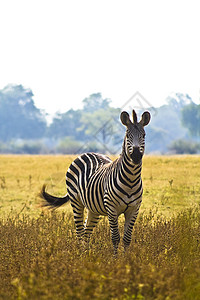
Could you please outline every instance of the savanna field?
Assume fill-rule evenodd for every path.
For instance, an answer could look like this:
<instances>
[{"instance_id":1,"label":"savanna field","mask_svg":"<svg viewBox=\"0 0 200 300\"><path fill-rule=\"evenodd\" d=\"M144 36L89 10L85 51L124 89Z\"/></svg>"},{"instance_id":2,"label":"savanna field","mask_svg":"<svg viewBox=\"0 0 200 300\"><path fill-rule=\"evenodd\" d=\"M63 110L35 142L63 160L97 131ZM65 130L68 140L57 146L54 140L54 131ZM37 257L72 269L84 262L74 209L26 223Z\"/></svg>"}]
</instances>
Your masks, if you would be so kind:
<instances>
[{"instance_id":1,"label":"savanna field","mask_svg":"<svg viewBox=\"0 0 200 300\"><path fill-rule=\"evenodd\" d=\"M76 241L74 223L70 203L55 211L41 209L38 195L43 184L47 185L47 192L60 196L66 194L65 177L66 170L75 156L2 156L0 158L0 204L1 208L0 231L0 299L120 299L189 299L193 300L200 299L200 156L145 156L143 160L143 169L142 174L144 190L143 201L133 232L132 242L128 252L124 254L121 242L118 256L114 258L107 218L102 217L92 236L89 250L83 250ZM120 230L123 234L123 216L120 216Z\"/></svg>"}]
</instances>

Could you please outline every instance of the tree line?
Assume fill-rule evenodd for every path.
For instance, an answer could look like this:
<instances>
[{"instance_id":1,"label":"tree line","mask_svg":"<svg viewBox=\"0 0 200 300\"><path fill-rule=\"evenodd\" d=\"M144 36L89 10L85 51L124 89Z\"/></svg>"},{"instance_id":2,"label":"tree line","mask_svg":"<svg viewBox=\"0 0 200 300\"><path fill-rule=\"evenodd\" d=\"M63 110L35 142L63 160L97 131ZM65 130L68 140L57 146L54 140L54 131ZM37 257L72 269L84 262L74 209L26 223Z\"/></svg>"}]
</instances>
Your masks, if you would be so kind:
<instances>
[{"instance_id":1,"label":"tree line","mask_svg":"<svg viewBox=\"0 0 200 300\"><path fill-rule=\"evenodd\" d=\"M46 112L36 107L33 98L33 92L21 85L9 85L0 91L0 153L75 153L87 151L100 151L105 153L109 152L114 154L120 151L124 134L124 129L119 120L120 108L116 108L112 107L110 99L102 97L101 93L95 93L82 100L83 108L77 110L71 109L64 113L57 113L50 124L47 123ZM183 152L187 149L187 152L199 152L198 139L200 135L200 106L191 101L188 105L173 102L171 98L170 103L157 109L157 113L153 118L148 130L147 141L147 150L150 152L157 152L164 153L168 151Z\"/></svg>"}]
</instances>

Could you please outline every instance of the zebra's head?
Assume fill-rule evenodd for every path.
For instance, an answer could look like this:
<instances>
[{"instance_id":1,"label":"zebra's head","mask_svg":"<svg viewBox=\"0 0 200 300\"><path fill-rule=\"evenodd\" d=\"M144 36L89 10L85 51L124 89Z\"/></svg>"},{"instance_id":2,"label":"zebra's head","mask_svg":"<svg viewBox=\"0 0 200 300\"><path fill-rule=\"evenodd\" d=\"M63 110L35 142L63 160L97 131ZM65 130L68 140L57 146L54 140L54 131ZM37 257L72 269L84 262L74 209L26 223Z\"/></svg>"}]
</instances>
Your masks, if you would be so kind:
<instances>
[{"instance_id":1,"label":"zebra's head","mask_svg":"<svg viewBox=\"0 0 200 300\"><path fill-rule=\"evenodd\" d=\"M124 150L129 158L133 161L134 164L139 164L141 161L144 153L145 145L145 132L144 127L149 124L150 118L150 113L147 111L144 112L140 121L138 123L137 119L137 115L134 109L132 113L133 118L133 122L131 121L128 113L124 111L122 112L120 117L121 119L122 124L126 126L127 129L124 141Z\"/></svg>"}]
</instances>

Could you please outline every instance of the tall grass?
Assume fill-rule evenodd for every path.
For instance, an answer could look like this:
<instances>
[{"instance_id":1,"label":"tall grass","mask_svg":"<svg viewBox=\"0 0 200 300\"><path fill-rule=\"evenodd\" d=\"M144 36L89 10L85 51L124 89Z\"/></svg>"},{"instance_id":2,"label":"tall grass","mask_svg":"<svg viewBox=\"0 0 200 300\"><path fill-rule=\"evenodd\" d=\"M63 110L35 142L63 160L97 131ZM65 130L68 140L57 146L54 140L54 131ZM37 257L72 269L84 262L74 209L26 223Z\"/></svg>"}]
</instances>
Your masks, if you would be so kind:
<instances>
[{"instance_id":1,"label":"tall grass","mask_svg":"<svg viewBox=\"0 0 200 300\"><path fill-rule=\"evenodd\" d=\"M108 222L106 218L102 218L91 239L89 250L83 249L76 241L73 217L69 205L55 212L43 211L38 207L39 201L37 196L43 183L47 184L48 191L57 195L62 195L66 194L65 173L74 156L0 156L0 204L1 208L0 231L0 299L115 299L176 299L199 300L200 290L200 185L199 156L163 157L144 157L142 174L144 189L143 202L133 232L133 239L129 251L124 255L121 243L118 256L114 258ZM123 217L120 217L120 230L123 234Z\"/></svg>"},{"instance_id":2,"label":"tall grass","mask_svg":"<svg viewBox=\"0 0 200 300\"><path fill-rule=\"evenodd\" d=\"M73 218L71 213L42 213L36 220L24 215L16 218L10 217L1 220L0 231L2 241L0 250L1 256L0 286L1 294L1 299L135 299L199 299L200 291L200 213L198 208L192 210L188 209L169 219L150 212L146 214L141 214L136 223L133 236L133 241L128 252L124 254L121 246L118 257L114 257L111 243L108 223L106 218L102 218L92 237L89 250L85 250L76 242ZM120 230L124 231L121 223Z\"/></svg>"}]
</instances>

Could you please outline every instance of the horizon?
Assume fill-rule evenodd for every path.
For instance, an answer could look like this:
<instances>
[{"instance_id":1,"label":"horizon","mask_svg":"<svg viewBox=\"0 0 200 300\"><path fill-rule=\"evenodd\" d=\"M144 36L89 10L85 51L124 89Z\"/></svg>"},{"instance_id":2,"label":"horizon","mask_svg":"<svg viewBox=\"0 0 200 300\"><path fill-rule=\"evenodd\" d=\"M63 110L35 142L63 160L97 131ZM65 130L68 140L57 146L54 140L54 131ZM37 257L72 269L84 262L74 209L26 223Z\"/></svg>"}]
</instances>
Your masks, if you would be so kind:
<instances>
[{"instance_id":1,"label":"horizon","mask_svg":"<svg viewBox=\"0 0 200 300\"><path fill-rule=\"evenodd\" d=\"M167 96L165 100L160 103L156 105L154 105L138 91L137 91L123 103L121 101L120 106L115 103L112 99L104 97L103 96L101 92L91 94L86 97L84 97L80 103L79 107L75 107L71 106L67 110L63 111L58 110L50 113L44 108L38 107L37 105L37 101L35 101L34 90L33 92L31 88L23 86L22 84L7 84L4 88L0 89L0 91L7 92L10 88L18 86L22 86L24 89L29 90L33 93L32 98L36 107L45 113L47 120L48 124L52 121L54 116L59 113L62 114L72 109L72 110L83 109L83 100L90 97L91 96L96 94L100 94L103 100L104 99L108 99L110 102L110 106L114 108L119 108L122 110L126 110L126 109L130 111L132 107L133 108L137 111L144 110L149 108L154 109L158 108L164 105L168 105L168 98L172 98L179 102L180 100L179 96L187 97L186 102L191 101L196 104L197 104L193 99L188 93L183 94L185 93L174 92Z\"/></svg>"}]
</instances>

